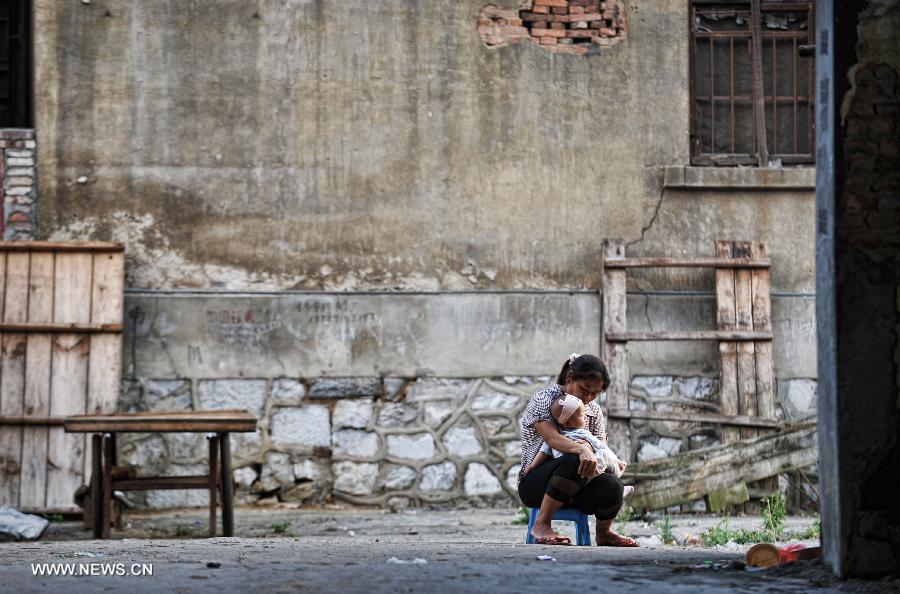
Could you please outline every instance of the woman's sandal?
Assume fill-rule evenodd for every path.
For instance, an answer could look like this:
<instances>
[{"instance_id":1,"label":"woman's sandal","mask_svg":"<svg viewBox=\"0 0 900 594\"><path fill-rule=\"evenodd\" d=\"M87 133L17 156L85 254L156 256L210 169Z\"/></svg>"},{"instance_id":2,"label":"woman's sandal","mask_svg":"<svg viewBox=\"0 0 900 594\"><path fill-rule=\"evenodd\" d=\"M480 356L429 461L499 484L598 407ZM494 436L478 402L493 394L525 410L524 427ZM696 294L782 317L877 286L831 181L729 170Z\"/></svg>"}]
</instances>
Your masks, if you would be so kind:
<instances>
[{"instance_id":1,"label":"woman's sandal","mask_svg":"<svg viewBox=\"0 0 900 594\"><path fill-rule=\"evenodd\" d=\"M571 541L568 537L562 536L555 536L538 537L534 537L535 541L535 544L552 545L571 545Z\"/></svg>"}]
</instances>

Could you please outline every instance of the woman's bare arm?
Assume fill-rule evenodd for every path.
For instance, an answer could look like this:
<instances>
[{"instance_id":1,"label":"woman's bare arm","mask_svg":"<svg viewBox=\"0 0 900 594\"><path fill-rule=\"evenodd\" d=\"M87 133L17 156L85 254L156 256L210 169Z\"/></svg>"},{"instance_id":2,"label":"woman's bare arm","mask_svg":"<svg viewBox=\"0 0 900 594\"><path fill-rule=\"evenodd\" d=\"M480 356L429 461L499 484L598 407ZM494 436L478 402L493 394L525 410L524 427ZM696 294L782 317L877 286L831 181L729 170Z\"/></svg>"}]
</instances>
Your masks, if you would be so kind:
<instances>
[{"instance_id":1,"label":"woman's bare arm","mask_svg":"<svg viewBox=\"0 0 900 594\"><path fill-rule=\"evenodd\" d=\"M591 446L583 442L573 441L562 435L552 421L537 421L533 427L547 445L556 450L565 453L571 453L579 455L580 460L579 469L579 475L583 477L597 476L598 461Z\"/></svg>"}]
</instances>

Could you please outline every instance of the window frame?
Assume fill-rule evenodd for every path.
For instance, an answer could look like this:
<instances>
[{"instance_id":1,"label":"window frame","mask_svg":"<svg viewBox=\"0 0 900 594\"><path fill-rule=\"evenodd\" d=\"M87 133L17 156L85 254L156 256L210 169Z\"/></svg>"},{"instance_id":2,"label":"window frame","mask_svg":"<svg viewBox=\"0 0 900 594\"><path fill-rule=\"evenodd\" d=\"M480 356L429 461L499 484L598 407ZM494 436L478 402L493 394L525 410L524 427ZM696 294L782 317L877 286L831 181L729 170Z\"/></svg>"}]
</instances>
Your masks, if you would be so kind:
<instances>
[{"instance_id":1,"label":"window frame","mask_svg":"<svg viewBox=\"0 0 900 594\"><path fill-rule=\"evenodd\" d=\"M785 165L810 165L815 163L814 145L815 125L814 60L795 53L795 64L807 68L807 87L805 98L797 87L795 73L792 97L794 105L794 142L799 137L799 103L803 98L807 103L807 145L810 153L769 153L765 119L770 119L773 132L777 132L777 109L771 109L780 101L774 79L772 83L772 96L765 96L763 54L763 43L786 37L794 40L794 52L803 42L811 46L815 41L815 0L778 1L748 0L688 0L689 49L689 99L690 103L689 132L691 164L702 166L733 166L744 165L765 167L775 158ZM701 143L699 115L695 76L698 38L696 28L696 8L716 7L742 9L751 14L747 35L722 36L731 39L746 38L750 40L751 51L752 109L752 142L755 153L705 152ZM795 34L781 35L773 31L767 32L760 27L764 12L792 12L805 11L809 14L805 36ZM710 115L715 124L713 91L710 87ZM767 138L761 152L758 137ZM777 74L777 68L773 68L773 79ZM773 50L773 64L776 55Z\"/></svg>"}]
</instances>

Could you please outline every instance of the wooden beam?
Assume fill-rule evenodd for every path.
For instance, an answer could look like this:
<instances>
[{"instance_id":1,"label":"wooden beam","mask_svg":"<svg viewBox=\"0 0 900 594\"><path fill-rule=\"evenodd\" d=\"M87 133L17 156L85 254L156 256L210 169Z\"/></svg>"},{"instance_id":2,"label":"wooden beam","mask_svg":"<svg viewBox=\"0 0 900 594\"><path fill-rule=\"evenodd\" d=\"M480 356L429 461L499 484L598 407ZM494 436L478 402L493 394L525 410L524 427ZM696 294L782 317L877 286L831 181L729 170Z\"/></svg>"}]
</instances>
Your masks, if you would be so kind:
<instances>
[{"instance_id":1,"label":"wooden beam","mask_svg":"<svg viewBox=\"0 0 900 594\"><path fill-rule=\"evenodd\" d=\"M118 480L112 480L111 484L112 490L130 491L135 490L187 489L209 489L210 477L205 475L197 475L195 476L161 477L146 477Z\"/></svg>"},{"instance_id":2,"label":"wooden beam","mask_svg":"<svg viewBox=\"0 0 900 594\"><path fill-rule=\"evenodd\" d=\"M696 500L713 491L727 488L738 483L755 481L793 469L808 466L818 461L818 451L816 445L816 428L814 424L807 424L787 431L764 436L751 441L728 444L697 450L668 458L629 466L623 478L627 483L632 475L636 480L636 490L629 498L628 503L636 509L663 509L670 506Z\"/></svg>"},{"instance_id":3,"label":"wooden beam","mask_svg":"<svg viewBox=\"0 0 900 594\"><path fill-rule=\"evenodd\" d=\"M605 339L610 342L645 341L732 341L737 342L770 341L774 338L770 331L712 331L683 331L661 332L637 332L609 333Z\"/></svg>"},{"instance_id":4,"label":"wooden beam","mask_svg":"<svg viewBox=\"0 0 900 594\"><path fill-rule=\"evenodd\" d=\"M718 258L612 258L604 260L604 268L636 268L661 267L720 268L734 269L739 268L769 268L772 264L768 258Z\"/></svg>"},{"instance_id":5,"label":"wooden beam","mask_svg":"<svg viewBox=\"0 0 900 594\"><path fill-rule=\"evenodd\" d=\"M113 432L255 432L258 420L250 412L237 410L220 410L218 411L174 411L165 413L155 412L103 414L97 415L77 415L66 417L64 423L65 431L69 433Z\"/></svg>"},{"instance_id":6,"label":"wooden beam","mask_svg":"<svg viewBox=\"0 0 900 594\"><path fill-rule=\"evenodd\" d=\"M646 420L655 420L689 422L720 424L730 426L749 427L776 428L780 426L780 422L776 419L768 419L752 416L684 412L678 411L639 411L610 409L606 415L610 418L616 418Z\"/></svg>"},{"instance_id":7,"label":"wooden beam","mask_svg":"<svg viewBox=\"0 0 900 594\"><path fill-rule=\"evenodd\" d=\"M0 426L20 426L43 427L60 427L64 426L64 417L36 417L14 416L0 416Z\"/></svg>"},{"instance_id":8,"label":"wooden beam","mask_svg":"<svg viewBox=\"0 0 900 594\"><path fill-rule=\"evenodd\" d=\"M106 324L88 323L41 323L31 322L13 323L5 322L0 324L0 333L56 333L81 334L122 333L124 326L122 323L110 323Z\"/></svg>"},{"instance_id":9,"label":"wooden beam","mask_svg":"<svg viewBox=\"0 0 900 594\"><path fill-rule=\"evenodd\" d=\"M116 242L81 242L77 241L65 242L31 241L0 241L0 252L4 251L13 252L80 252L124 252L124 244Z\"/></svg>"}]
</instances>

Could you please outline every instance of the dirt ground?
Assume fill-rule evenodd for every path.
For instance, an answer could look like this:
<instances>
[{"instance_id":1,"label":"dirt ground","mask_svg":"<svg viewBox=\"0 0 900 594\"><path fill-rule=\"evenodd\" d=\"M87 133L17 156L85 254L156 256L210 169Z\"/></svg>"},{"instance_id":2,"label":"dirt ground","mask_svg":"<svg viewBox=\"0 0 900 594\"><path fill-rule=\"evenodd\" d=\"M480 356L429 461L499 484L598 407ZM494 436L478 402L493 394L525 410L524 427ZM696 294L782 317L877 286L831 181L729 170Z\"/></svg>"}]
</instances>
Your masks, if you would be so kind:
<instances>
[{"instance_id":1,"label":"dirt ground","mask_svg":"<svg viewBox=\"0 0 900 594\"><path fill-rule=\"evenodd\" d=\"M658 521L633 521L617 527L646 545L636 549L524 545L525 525L517 524L518 510L383 511L331 506L314 509L244 507L236 509L236 538L205 538L208 518L203 510L128 513L124 528L108 541L91 540L78 522L54 522L37 543L0 543L0 591L18 592L126 590L133 591L230 591L241 590L343 592L561 592L610 591L697 593L708 592L873 592L900 591L900 580L838 582L819 562L809 562L768 570L750 570L742 564L747 544L712 549L699 546L660 546ZM672 516L671 533L678 541L699 534L722 519L710 516ZM35 563L88 566L73 571L120 572L126 575L34 576ZM758 517L729 518L729 528L760 529ZM788 529L800 530L812 524L813 518L789 518ZM575 536L568 523L560 522L559 531ZM148 565L152 565L152 575L146 575Z\"/></svg>"}]
</instances>

